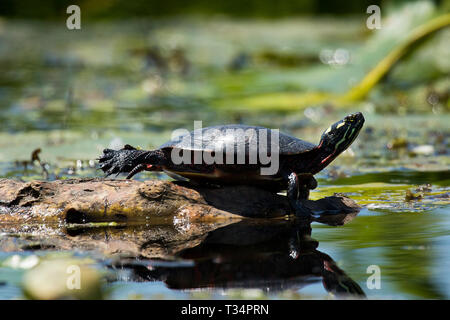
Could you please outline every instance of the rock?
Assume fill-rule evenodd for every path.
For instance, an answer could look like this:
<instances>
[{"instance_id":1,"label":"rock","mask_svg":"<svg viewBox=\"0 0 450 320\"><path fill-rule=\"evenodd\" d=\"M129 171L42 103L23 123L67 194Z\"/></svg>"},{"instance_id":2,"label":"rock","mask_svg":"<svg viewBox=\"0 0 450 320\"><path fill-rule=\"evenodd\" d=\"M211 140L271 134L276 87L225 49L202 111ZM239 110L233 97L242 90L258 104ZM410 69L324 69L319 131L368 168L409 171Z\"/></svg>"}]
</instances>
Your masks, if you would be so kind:
<instances>
[{"instance_id":1,"label":"rock","mask_svg":"<svg viewBox=\"0 0 450 320\"><path fill-rule=\"evenodd\" d=\"M86 264L86 262L80 259L68 258L57 258L55 259L49 259L42 261L35 267L31 269L24 275L22 287L24 295L28 298L42 300L67 299L102 299L101 280L100 272Z\"/></svg>"},{"instance_id":2,"label":"rock","mask_svg":"<svg viewBox=\"0 0 450 320\"><path fill-rule=\"evenodd\" d=\"M430 145L420 145L411 149L411 152L417 155L422 155L427 156L431 155L435 153L435 149L434 146Z\"/></svg>"}]
</instances>

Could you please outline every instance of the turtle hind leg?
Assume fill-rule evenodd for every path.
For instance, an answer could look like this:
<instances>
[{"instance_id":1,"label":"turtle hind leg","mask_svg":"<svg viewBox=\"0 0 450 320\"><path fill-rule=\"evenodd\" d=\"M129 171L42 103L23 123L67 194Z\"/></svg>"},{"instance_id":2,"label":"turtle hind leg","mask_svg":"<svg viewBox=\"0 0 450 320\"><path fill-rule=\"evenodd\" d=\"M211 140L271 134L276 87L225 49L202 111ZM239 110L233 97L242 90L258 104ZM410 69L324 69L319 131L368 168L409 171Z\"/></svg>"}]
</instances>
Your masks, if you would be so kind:
<instances>
[{"instance_id":1,"label":"turtle hind leg","mask_svg":"<svg viewBox=\"0 0 450 320\"><path fill-rule=\"evenodd\" d=\"M137 164L134 164L135 160L140 154L138 150L132 149L128 147L130 146L125 146L125 148L119 150L105 149L103 151L103 155L98 158L99 164L100 169L105 172L106 176L113 174L119 174L123 172L128 172L132 170Z\"/></svg>"},{"instance_id":2,"label":"turtle hind leg","mask_svg":"<svg viewBox=\"0 0 450 320\"><path fill-rule=\"evenodd\" d=\"M141 171L145 170L154 171L158 170L158 165L164 161L164 156L160 150L149 151L139 150L129 145L125 145L125 147L119 150L105 149L102 156L97 159L100 164L100 169L104 171L107 176L114 174L118 175L121 173L129 173L127 178L129 178ZM151 167L155 166L155 168Z\"/></svg>"}]
</instances>

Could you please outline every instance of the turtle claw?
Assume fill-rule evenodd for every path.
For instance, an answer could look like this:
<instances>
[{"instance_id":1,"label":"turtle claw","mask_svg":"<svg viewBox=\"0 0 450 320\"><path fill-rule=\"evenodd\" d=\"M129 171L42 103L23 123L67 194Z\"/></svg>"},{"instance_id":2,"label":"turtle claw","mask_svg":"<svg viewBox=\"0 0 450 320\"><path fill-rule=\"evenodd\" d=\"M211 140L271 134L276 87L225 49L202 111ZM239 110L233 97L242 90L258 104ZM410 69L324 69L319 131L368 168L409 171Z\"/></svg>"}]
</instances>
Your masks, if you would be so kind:
<instances>
[{"instance_id":1,"label":"turtle claw","mask_svg":"<svg viewBox=\"0 0 450 320\"><path fill-rule=\"evenodd\" d=\"M118 171L116 167L117 166L114 166L112 167L108 170L106 172L106 177L107 177L117 172ZM119 172L120 174L120 171Z\"/></svg>"},{"instance_id":2,"label":"turtle claw","mask_svg":"<svg viewBox=\"0 0 450 320\"><path fill-rule=\"evenodd\" d=\"M116 178L121 172L121 171L117 165L112 165L108 164L103 167L100 168L105 172L105 178L113 174L116 174Z\"/></svg>"},{"instance_id":3,"label":"turtle claw","mask_svg":"<svg viewBox=\"0 0 450 320\"><path fill-rule=\"evenodd\" d=\"M101 167L102 169L106 167L111 161L114 157L114 152L116 151L109 149L104 149L103 151L103 155L98 158L99 159L95 159L98 160L100 164L101 162Z\"/></svg>"},{"instance_id":4,"label":"turtle claw","mask_svg":"<svg viewBox=\"0 0 450 320\"><path fill-rule=\"evenodd\" d=\"M100 165L99 164L100 169L108 169L107 167L109 166L111 161L109 160L107 161L103 159L99 159Z\"/></svg>"},{"instance_id":5,"label":"turtle claw","mask_svg":"<svg viewBox=\"0 0 450 320\"><path fill-rule=\"evenodd\" d=\"M109 172L114 169L113 163L115 162L111 159L105 159L103 158L98 161L100 162L99 169L100 169L106 173L108 177L112 172Z\"/></svg>"},{"instance_id":6,"label":"turtle claw","mask_svg":"<svg viewBox=\"0 0 450 320\"><path fill-rule=\"evenodd\" d=\"M116 174L116 178L121 172L128 172L125 159L123 158L127 155L122 154L122 150L131 150L127 146L120 150L104 149L103 154L98 160L100 164L99 167L102 171L104 171L107 177L113 174Z\"/></svg>"},{"instance_id":7,"label":"turtle claw","mask_svg":"<svg viewBox=\"0 0 450 320\"><path fill-rule=\"evenodd\" d=\"M145 170L146 169L146 165L144 164L140 164L138 165L131 170L127 176L126 179L130 179L136 174L140 172Z\"/></svg>"},{"instance_id":8,"label":"turtle claw","mask_svg":"<svg viewBox=\"0 0 450 320\"><path fill-rule=\"evenodd\" d=\"M161 161L162 157L160 153L152 151L139 150L130 145L126 144L121 150L103 149L103 155L98 159L99 163L99 168L106 173L106 177L113 174L117 176L121 173L128 173L127 179L129 179L136 174L144 170L153 171L161 170L160 167L154 164Z\"/></svg>"}]
</instances>

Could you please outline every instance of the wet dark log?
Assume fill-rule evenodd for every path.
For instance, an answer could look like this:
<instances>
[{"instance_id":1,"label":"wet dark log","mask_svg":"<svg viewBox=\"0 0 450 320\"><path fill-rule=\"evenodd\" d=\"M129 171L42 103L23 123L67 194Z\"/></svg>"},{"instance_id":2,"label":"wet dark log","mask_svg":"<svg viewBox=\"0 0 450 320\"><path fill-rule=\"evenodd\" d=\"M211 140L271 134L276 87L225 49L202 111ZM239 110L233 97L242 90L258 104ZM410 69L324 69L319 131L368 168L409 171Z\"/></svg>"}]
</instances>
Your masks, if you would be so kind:
<instances>
[{"instance_id":1,"label":"wet dark log","mask_svg":"<svg viewBox=\"0 0 450 320\"><path fill-rule=\"evenodd\" d=\"M364 298L364 292L334 261L329 255L318 250L319 242L311 237L312 228L310 222L302 220L268 219L246 219L207 223L189 223L183 226L175 225L120 224L114 225L99 223L80 225L69 224L52 232L46 223L44 229L40 226L35 229L29 224L26 233L6 233L0 237L0 249L4 252L16 252L26 250L38 250L93 251L95 257L102 257L102 264L113 270L126 271L128 281L163 281L170 289L215 288L259 288L272 293L289 288L295 292L313 282L323 284L325 290L341 297ZM64 276L67 264L74 264L74 259L63 260L43 260L39 266L47 266L28 273L26 286L41 297L40 293L47 295L47 282L34 282L35 275L42 272L51 273L52 280L60 265ZM339 223L337 217L332 215L334 224L346 224L355 214L342 215L343 221ZM66 288L64 280L61 288Z\"/></svg>"},{"instance_id":2,"label":"wet dark log","mask_svg":"<svg viewBox=\"0 0 450 320\"><path fill-rule=\"evenodd\" d=\"M274 218L292 214L286 197L253 187L245 186L210 187L194 186L184 183L156 180L150 180L144 182L133 180L93 179L74 179L70 180L22 182L8 179L0 179L0 223L47 222L71 223L106 222L122 222L145 221L151 223L177 223L181 221L222 221L247 218ZM308 200L302 202L313 213L322 215L327 213L335 215L359 212L359 206L351 199L339 195L314 201Z\"/></svg>"}]
</instances>

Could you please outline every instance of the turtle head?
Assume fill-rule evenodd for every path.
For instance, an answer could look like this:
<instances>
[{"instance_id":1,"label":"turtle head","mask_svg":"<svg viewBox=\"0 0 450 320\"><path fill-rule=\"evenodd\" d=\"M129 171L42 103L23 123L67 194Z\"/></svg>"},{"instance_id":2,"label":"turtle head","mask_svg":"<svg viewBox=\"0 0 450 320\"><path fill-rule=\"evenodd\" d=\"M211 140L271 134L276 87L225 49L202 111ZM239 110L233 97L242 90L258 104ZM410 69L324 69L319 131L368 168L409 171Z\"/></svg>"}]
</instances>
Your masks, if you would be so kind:
<instances>
[{"instance_id":1,"label":"turtle head","mask_svg":"<svg viewBox=\"0 0 450 320\"><path fill-rule=\"evenodd\" d=\"M365 120L361 112L357 112L349 115L329 127L322 135L319 147L325 157L322 161L325 165L327 164L344 151L351 145L358 135L363 125Z\"/></svg>"}]
</instances>

